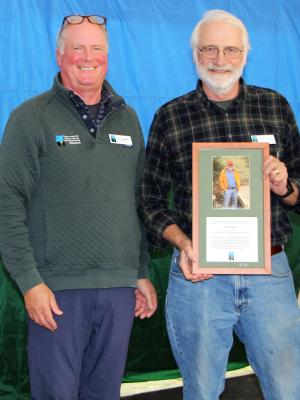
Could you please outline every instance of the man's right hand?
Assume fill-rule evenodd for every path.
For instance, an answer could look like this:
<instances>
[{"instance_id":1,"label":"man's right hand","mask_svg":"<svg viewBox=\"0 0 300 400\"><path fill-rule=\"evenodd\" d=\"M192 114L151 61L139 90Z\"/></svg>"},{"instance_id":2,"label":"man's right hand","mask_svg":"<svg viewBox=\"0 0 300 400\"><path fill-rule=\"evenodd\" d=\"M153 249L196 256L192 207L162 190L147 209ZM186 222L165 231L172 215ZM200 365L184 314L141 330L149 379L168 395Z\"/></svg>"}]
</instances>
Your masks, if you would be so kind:
<instances>
[{"instance_id":1,"label":"man's right hand","mask_svg":"<svg viewBox=\"0 0 300 400\"><path fill-rule=\"evenodd\" d=\"M194 262L198 262L193 252L191 239L187 238L180 241L180 245L179 249L180 251L179 262L179 266L185 278L185 279L189 280L193 282L197 282L201 281L206 280L213 277L213 275L207 274L193 273L192 271L192 267Z\"/></svg>"},{"instance_id":2,"label":"man's right hand","mask_svg":"<svg viewBox=\"0 0 300 400\"><path fill-rule=\"evenodd\" d=\"M176 224L169 225L164 231L163 236L164 238L175 246L180 250L179 262L179 266L185 278L186 279L195 282L206 280L214 276L209 274L193 273L192 271L193 263L197 263L197 259L193 251L192 242L189 238Z\"/></svg>"},{"instance_id":3,"label":"man's right hand","mask_svg":"<svg viewBox=\"0 0 300 400\"><path fill-rule=\"evenodd\" d=\"M25 306L29 316L35 323L52 331L54 331L57 329L57 325L53 317L53 313L57 315L62 315L63 311L59 307L57 303L53 292L49 288L49 287L42 283L35 286L29 290L25 293L24 298Z\"/></svg>"}]
</instances>

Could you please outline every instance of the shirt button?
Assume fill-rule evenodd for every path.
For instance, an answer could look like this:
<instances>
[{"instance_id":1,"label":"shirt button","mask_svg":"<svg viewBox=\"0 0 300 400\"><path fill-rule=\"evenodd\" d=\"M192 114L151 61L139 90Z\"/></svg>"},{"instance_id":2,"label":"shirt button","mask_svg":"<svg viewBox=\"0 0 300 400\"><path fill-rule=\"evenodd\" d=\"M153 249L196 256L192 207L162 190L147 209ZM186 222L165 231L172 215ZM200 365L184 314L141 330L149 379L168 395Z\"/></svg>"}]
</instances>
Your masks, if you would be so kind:
<instances>
[{"instance_id":1,"label":"shirt button","mask_svg":"<svg viewBox=\"0 0 300 400\"><path fill-rule=\"evenodd\" d=\"M83 115L82 119L83 117L83 119L87 119L87 115Z\"/></svg>"}]
</instances>

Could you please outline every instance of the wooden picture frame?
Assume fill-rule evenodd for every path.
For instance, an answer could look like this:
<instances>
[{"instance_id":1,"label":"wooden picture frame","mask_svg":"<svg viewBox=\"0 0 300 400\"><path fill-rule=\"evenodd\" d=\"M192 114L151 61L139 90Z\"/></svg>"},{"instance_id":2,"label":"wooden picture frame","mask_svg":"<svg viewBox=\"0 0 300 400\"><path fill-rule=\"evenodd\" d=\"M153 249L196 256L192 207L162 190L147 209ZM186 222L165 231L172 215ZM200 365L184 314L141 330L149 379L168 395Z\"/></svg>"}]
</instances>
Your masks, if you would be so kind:
<instances>
[{"instance_id":1,"label":"wooden picture frame","mask_svg":"<svg viewBox=\"0 0 300 400\"><path fill-rule=\"evenodd\" d=\"M269 143L228 142L224 143L213 142L211 143L193 143L192 211L193 237L193 247L197 260L193 265L193 272L200 272L206 274L271 274L270 210L270 189L269 180L263 178L263 160L269 155Z\"/></svg>"}]
</instances>

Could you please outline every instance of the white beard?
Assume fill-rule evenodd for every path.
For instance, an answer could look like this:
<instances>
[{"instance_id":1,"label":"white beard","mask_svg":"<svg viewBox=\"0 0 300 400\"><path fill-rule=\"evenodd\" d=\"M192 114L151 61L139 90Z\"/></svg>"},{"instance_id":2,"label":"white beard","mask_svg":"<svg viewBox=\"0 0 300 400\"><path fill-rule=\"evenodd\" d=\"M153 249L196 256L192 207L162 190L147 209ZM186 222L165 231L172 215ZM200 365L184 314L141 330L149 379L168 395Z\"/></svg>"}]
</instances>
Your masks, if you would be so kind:
<instances>
[{"instance_id":1,"label":"white beard","mask_svg":"<svg viewBox=\"0 0 300 400\"><path fill-rule=\"evenodd\" d=\"M197 63L196 67L199 76L202 80L210 89L218 94L225 94L229 92L232 88L239 80L243 72L244 63L239 67L236 68L232 66L225 65L221 67L217 67L212 63L207 66L203 66L199 63ZM230 71L230 73L219 74L215 76L210 71L213 70L223 70Z\"/></svg>"}]
</instances>

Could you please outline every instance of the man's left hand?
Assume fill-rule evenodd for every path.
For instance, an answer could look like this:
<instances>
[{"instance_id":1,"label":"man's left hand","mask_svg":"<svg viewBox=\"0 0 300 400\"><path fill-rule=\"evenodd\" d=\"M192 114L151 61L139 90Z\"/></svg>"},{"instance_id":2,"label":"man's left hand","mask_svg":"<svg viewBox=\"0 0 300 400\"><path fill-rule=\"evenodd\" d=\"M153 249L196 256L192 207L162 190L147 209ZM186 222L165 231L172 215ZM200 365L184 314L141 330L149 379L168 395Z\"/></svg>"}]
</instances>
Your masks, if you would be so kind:
<instances>
[{"instance_id":1,"label":"man's left hand","mask_svg":"<svg viewBox=\"0 0 300 400\"><path fill-rule=\"evenodd\" d=\"M155 289L149 279L138 279L137 284L137 288L135 291L136 298L135 317L139 317L141 319L148 318L152 316L157 308L157 297Z\"/></svg>"},{"instance_id":2,"label":"man's left hand","mask_svg":"<svg viewBox=\"0 0 300 400\"><path fill-rule=\"evenodd\" d=\"M288 173L285 164L275 157L270 155L266 158L264 162L263 169L264 179L269 178L270 182L270 187L271 191L280 196L285 194L287 185Z\"/></svg>"}]
</instances>

